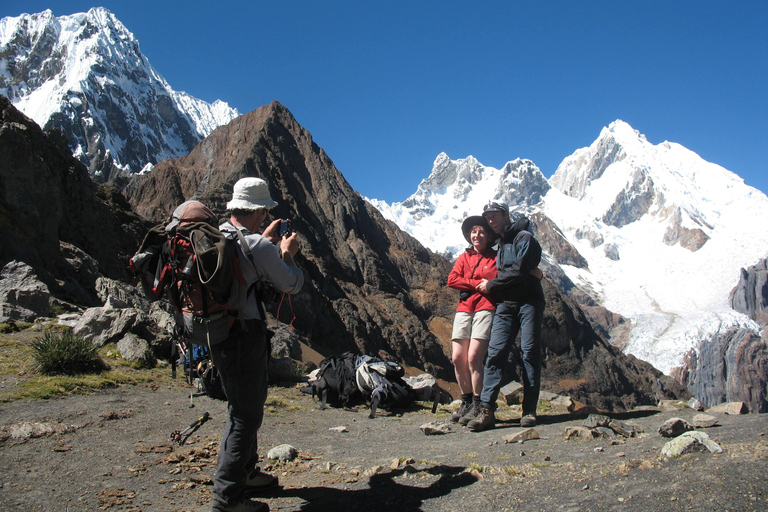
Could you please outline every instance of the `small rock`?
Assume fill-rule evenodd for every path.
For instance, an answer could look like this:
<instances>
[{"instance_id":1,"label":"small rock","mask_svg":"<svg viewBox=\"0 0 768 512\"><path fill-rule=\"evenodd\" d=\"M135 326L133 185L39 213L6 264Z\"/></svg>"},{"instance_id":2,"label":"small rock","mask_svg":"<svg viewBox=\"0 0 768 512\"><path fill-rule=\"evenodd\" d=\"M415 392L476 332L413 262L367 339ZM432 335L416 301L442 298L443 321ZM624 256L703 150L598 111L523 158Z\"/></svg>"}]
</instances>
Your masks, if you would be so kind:
<instances>
[{"instance_id":1,"label":"small rock","mask_svg":"<svg viewBox=\"0 0 768 512\"><path fill-rule=\"evenodd\" d=\"M688 406L692 409L696 411L703 411L705 408L703 404L697 399L695 397L690 399L687 403Z\"/></svg>"},{"instance_id":2,"label":"small rock","mask_svg":"<svg viewBox=\"0 0 768 512\"><path fill-rule=\"evenodd\" d=\"M747 406L742 402L728 402L717 405L711 408L706 411L708 413L722 413L731 415L735 415L746 414L749 412Z\"/></svg>"},{"instance_id":3,"label":"small rock","mask_svg":"<svg viewBox=\"0 0 768 512\"><path fill-rule=\"evenodd\" d=\"M671 418L659 427L658 432L664 437L676 437L685 432L693 430L695 428L690 423L683 419L679 418Z\"/></svg>"},{"instance_id":4,"label":"small rock","mask_svg":"<svg viewBox=\"0 0 768 512\"><path fill-rule=\"evenodd\" d=\"M642 432L641 428L634 425L628 424L621 421L612 419L608 426L616 433L624 437L635 437L637 434Z\"/></svg>"},{"instance_id":5,"label":"small rock","mask_svg":"<svg viewBox=\"0 0 768 512\"><path fill-rule=\"evenodd\" d=\"M439 421L434 421L429 423L424 424L419 427L425 435L439 435L446 434L454 432L453 431L450 425L446 423Z\"/></svg>"},{"instance_id":6,"label":"small rock","mask_svg":"<svg viewBox=\"0 0 768 512\"><path fill-rule=\"evenodd\" d=\"M591 439L597 438L597 433L589 428L581 427L567 427L565 430L565 439L570 440L574 438Z\"/></svg>"},{"instance_id":7,"label":"small rock","mask_svg":"<svg viewBox=\"0 0 768 512\"><path fill-rule=\"evenodd\" d=\"M523 388L522 384L513 381L504 386L500 389L500 393L504 398L507 404L507 405L522 404L522 398Z\"/></svg>"},{"instance_id":8,"label":"small rock","mask_svg":"<svg viewBox=\"0 0 768 512\"><path fill-rule=\"evenodd\" d=\"M661 400L657 406L663 411L674 411L681 410L687 407L687 405L685 402L678 400Z\"/></svg>"},{"instance_id":9,"label":"small rock","mask_svg":"<svg viewBox=\"0 0 768 512\"><path fill-rule=\"evenodd\" d=\"M275 447L271 449L268 453L267 457L269 460L288 461L292 461L297 457L298 453L296 449L292 446L287 444L283 444Z\"/></svg>"},{"instance_id":10,"label":"small rock","mask_svg":"<svg viewBox=\"0 0 768 512\"><path fill-rule=\"evenodd\" d=\"M717 417L705 414L695 414L692 420L694 427L699 428L707 428L719 425Z\"/></svg>"},{"instance_id":11,"label":"small rock","mask_svg":"<svg viewBox=\"0 0 768 512\"><path fill-rule=\"evenodd\" d=\"M590 429L600 427L608 427L611 421L611 420L608 416L596 414L591 414L582 422L582 426Z\"/></svg>"},{"instance_id":12,"label":"small rock","mask_svg":"<svg viewBox=\"0 0 768 512\"><path fill-rule=\"evenodd\" d=\"M595 431L600 435L604 437L612 438L615 437L616 433L611 428L605 427L595 427L594 430Z\"/></svg>"},{"instance_id":13,"label":"small rock","mask_svg":"<svg viewBox=\"0 0 768 512\"><path fill-rule=\"evenodd\" d=\"M502 438L505 443L522 443L522 442L540 438L538 432L533 428L529 428L514 434L507 435Z\"/></svg>"},{"instance_id":14,"label":"small rock","mask_svg":"<svg viewBox=\"0 0 768 512\"><path fill-rule=\"evenodd\" d=\"M329 431L336 432L348 432L348 428L345 426L336 426L338 427L333 427L329 428Z\"/></svg>"}]
</instances>

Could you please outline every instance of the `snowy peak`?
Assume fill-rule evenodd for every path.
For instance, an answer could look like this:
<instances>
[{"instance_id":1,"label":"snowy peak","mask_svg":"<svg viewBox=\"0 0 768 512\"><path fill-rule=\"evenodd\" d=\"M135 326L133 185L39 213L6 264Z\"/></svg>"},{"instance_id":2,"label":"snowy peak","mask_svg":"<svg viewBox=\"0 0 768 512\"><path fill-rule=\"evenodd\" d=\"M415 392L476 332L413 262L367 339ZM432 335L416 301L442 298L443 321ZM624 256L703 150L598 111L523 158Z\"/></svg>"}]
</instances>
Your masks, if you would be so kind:
<instances>
[{"instance_id":1,"label":"snowy peak","mask_svg":"<svg viewBox=\"0 0 768 512\"><path fill-rule=\"evenodd\" d=\"M671 229L679 229L681 223L691 225L700 230L699 239L718 224L722 205L726 205L757 192L744 184L743 179L721 167L703 160L698 155L678 144L666 142L654 146L645 137L625 122L618 120L602 130L594 144L576 151L562 162L550 180L550 184L559 191L578 200L587 207L590 218L618 228L636 221L647 213L661 220L669 218Z\"/></svg>"},{"instance_id":2,"label":"snowy peak","mask_svg":"<svg viewBox=\"0 0 768 512\"><path fill-rule=\"evenodd\" d=\"M369 200L387 217L436 252L446 255L450 259L457 256L467 246L458 226L467 216L480 214L484 205L493 200L506 202L511 207L528 208L540 202L542 198L550 189L548 182L537 166L530 160L518 159L508 162L501 169L485 166L472 156L452 161L444 152L435 159L430 175L420 183L416 192L402 203L387 204L381 201Z\"/></svg>"},{"instance_id":3,"label":"snowy peak","mask_svg":"<svg viewBox=\"0 0 768 512\"><path fill-rule=\"evenodd\" d=\"M62 128L76 157L89 167L90 174L99 181L115 180L122 173L135 173L164 159L184 155L218 126L225 124L238 115L237 111L219 100L212 105L181 92L174 91L140 51L139 43L128 29L107 9L99 7L85 13L56 17L50 11L0 20L0 54L4 56L0 70L0 94L7 96L16 107L45 129Z\"/></svg>"}]
</instances>

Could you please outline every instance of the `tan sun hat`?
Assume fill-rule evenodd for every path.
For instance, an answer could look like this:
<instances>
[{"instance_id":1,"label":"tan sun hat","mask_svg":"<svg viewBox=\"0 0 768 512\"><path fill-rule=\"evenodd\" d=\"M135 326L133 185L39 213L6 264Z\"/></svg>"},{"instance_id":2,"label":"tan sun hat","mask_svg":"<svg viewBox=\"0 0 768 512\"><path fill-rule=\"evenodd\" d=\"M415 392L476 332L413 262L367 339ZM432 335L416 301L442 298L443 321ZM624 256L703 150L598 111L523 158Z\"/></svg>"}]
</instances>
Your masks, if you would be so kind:
<instances>
[{"instance_id":1,"label":"tan sun hat","mask_svg":"<svg viewBox=\"0 0 768 512\"><path fill-rule=\"evenodd\" d=\"M469 216L463 222L461 228L465 239L471 244L470 232L474 226L482 226L489 236L489 241L493 242L498 236L491 228L484 216Z\"/></svg>"},{"instance_id":2,"label":"tan sun hat","mask_svg":"<svg viewBox=\"0 0 768 512\"><path fill-rule=\"evenodd\" d=\"M254 177L247 177L239 180L234 186L232 200L227 205L227 210L255 210L264 208L268 209L278 205L270 196L267 183L262 179Z\"/></svg>"}]
</instances>

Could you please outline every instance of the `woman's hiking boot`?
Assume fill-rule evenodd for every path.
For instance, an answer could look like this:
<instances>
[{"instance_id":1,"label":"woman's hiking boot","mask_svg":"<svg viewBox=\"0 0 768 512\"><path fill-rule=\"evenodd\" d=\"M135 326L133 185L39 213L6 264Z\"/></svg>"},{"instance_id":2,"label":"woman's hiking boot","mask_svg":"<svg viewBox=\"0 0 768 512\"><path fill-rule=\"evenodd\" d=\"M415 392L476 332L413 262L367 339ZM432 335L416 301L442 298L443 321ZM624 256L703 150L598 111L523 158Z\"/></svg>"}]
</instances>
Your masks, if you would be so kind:
<instances>
[{"instance_id":1,"label":"woman's hiking boot","mask_svg":"<svg viewBox=\"0 0 768 512\"><path fill-rule=\"evenodd\" d=\"M477 432L495 428L495 416L493 411L481 405L477 407L477 413L476 417L467 423L467 427L472 431Z\"/></svg>"},{"instance_id":2,"label":"woman's hiking boot","mask_svg":"<svg viewBox=\"0 0 768 512\"><path fill-rule=\"evenodd\" d=\"M537 425L537 419L535 414L530 413L523 416L520 421L520 426L528 428L533 427Z\"/></svg>"},{"instance_id":3,"label":"woman's hiking boot","mask_svg":"<svg viewBox=\"0 0 768 512\"><path fill-rule=\"evenodd\" d=\"M470 407L471 407L472 403L471 401L462 401L458 410L451 415L450 420L455 423L459 421L467 412Z\"/></svg>"},{"instance_id":4,"label":"woman's hiking boot","mask_svg":"<svg viewBox=\"0 0 768 512\"><path fill-rule=\"evenodd\" d=\"M478 405L473 401L469 406L466 411L464 415L458 420L458 423L465 426L472 420L476 417L477 409Z\"/></svg>"}]
</instances>

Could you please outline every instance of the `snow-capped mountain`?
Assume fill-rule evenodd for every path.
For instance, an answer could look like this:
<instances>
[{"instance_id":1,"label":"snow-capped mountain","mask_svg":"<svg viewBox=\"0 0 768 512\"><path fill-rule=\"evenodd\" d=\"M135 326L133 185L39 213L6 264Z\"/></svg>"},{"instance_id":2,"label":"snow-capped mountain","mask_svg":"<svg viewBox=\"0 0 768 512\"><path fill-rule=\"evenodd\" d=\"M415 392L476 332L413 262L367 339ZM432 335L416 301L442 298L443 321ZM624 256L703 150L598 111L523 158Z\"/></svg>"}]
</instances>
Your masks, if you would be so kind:
<instances>
[{"instance_id":1,"label":"snow-capped mountain","mask_svg":"<svg viewBox=\"0 0 768 512\"><path fill-rule=\"evenodd\" d=\"M556 262L569 279L602 306L630 320L631 331L622 342L626 351L668 373L683 364L683 357L704 340L733 326L757 330L757 324L729 307L729 293L739 281L740 269L754 264L768 254L768 230L764 229L768 213L768 198L728 170L704 160L681 145L668 142L654 145L625 122L617 121L605 128L591 147L580 149L564 160L548 182L533 162L518 159L505 165L501 170L481 165L474 157L451 161L445 153L438 156L431 174L405 202L391 204L370 200L388 218L436 252L456 256L466 245L460 231L460 222L468 215L481 213L483 205L493 198L507 202L519 213L550 219L587 264L583 265L564 264L551 249L547 260Z\"/></svg>"},{"instance_id":2,"label":"snow-capped mountain","mask_svg":"<svg viewBox=\"0 0 768 512\"><path fill-rule=\"evenodd\" d=\"M186 154L216 127L227 123L240 114L221 100L210 104L182 92L174 91L143 55L133 34L109 11L99 7L84 13L55 17L51 11L0 19L0 94L7 96L15 106L42 127L63 129L76 157L88 166L91 176L100 181L112 180L120 171L134 173L149 169L161 160Z\"/></svg>"},{"instance_id":3,"label":"snow-capped mountain","mask_svg":"<svg viewBox=\"0 0 768 512\"><path fill-rule=\"evenodd\" d=\"M551 187L546 178L531 160L519 159L509 162L501 169L484 166L472 156L461 160L451 160L444 152L436 158L431 175L421 182L415 194L402 203L389 204L375 199L367 199L382 212L385 217L393 221L402 229L416 238L424 245L450 259L457 257L467 245L458 227L463 219L469 215L478 214L489 200L498 200L506 202L512 207L524 209L538 204Z\"/></svg>"}]
</instances>

